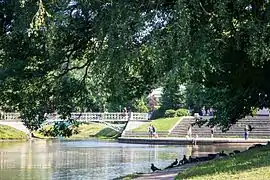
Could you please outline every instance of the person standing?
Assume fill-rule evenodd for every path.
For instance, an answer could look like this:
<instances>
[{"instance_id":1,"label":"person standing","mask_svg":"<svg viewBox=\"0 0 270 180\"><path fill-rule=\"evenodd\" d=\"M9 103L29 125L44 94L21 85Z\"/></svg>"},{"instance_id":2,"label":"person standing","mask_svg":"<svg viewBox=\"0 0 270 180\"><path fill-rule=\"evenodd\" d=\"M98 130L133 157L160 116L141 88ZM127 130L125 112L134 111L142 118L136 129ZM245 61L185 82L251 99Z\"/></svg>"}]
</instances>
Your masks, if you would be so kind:
<instances>
[{"instance_id":1,"label":"person standing","mask_svg":"<svg viewBox=\"0 0 270 180\"><path fill-rule=\"evenodd\" d=\"M151 123L148 128L149 137L151 137L152 139L153 133L153 129Z\"/></svg>"},{"instance_id":2,"label":"person standing","mask_svg":"<svg viewBox=\"0 0 270 180\"><path fill-rule=\"evenodd\" d=\"M212 127L211 130L211 138L215 137L214 136L214 127Z\"/></svg>"},{"instance_id":3,"label":"person standing","mask_svg":"<svg viewBox=\"0 0 270 180\"><path fill-rule=\"evenodd\" d=\"M248 139L249 129L248 125L246 125L244 129L244 137L246 141Z\"/></svg>"},{"instance_id":4,"label":"person standing","mask_svg":"<svg viewBox=\"0 0 270 180\"><path fill-rule=\"evenodd\" d=\"M158 135L156 131L156 128L152 125L153 136L156 138L158 137Z\"/></svg>"},{"instance_id":5,"label":"person standing","mask_svg":"<svg viewBox=\"0 0 270 180\"><path fill-rule=\"evenodd\" d=\"M187 130L187 136L189 139L192 135L192 126L190 125Z\"/></svg>"}]
</instances>

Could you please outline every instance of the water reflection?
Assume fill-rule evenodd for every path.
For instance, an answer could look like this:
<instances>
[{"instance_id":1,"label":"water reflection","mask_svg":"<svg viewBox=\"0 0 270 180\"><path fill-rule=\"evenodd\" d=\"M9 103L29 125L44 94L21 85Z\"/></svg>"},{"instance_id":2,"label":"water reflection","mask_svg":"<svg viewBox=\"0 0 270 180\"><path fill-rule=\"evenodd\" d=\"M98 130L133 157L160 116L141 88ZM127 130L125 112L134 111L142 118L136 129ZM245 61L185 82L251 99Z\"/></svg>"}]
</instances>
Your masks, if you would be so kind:
<instances>
[{"instance_id":1,"label":"water reflection","mask_svg":"<svg viewBox=\"0 0 270 180\"><path fill-rule=\"evenodd\" d=\"M182 158L183 154L194 156L202 156L209 153L213 153L222 151L229 152L236 149L242 150L246 149L246 146L237 147L219 146L174 146L154 145L122 144L111 142L93 140L85 141L49 141L37 140L39 141L15 143L0 142L0 180L8 180L12 179L17 180L27 180L70 179L113 179L113 178L136 172L150 172L150 164L153 163L157 166L163 168L170 164L175 158Z\"/></svg>"}]
</instances>

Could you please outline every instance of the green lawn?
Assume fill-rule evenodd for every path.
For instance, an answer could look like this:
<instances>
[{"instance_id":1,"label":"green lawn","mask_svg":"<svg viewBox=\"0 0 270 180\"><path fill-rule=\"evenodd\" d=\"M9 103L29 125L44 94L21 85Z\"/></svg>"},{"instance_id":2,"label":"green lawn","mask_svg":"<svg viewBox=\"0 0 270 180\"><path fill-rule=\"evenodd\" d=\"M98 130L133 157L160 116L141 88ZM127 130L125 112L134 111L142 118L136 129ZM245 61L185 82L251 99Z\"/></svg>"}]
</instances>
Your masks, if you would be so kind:
<instances>
[{"instance_id":1,"label":"green lawn","mask_svg":"<svg viewBox=\"0 0 270 180\"><path fill-rule=\"evenodd\" d=\"M239 154L233 157L229 157L224 159L219 159L212 161L206 163L199 166L194 167L181 174L181 173L175 178L178 180L182 179L199 180L234 180L238 179L251 180L270 179L270 147L256 148Z\"/></svg>"},{"instance_id":2,"label":"green lawn","mask_svg":"<svg viewBox=\"0 0 270 180\"><path fill-rule=\"evenodd\" d=\"M80 124L78 128L77 127L78 134L74 134L70 137L67 139L85 139L90 137L107 138L113 138L119 135L118 134L118 133L112 129L108 128L102 124L94 123L90 123L88 124ZM52 137L45 136L39 131L35 131L37 132L34 132L35 137L44 138L50 138ZM48 126L43 127L43 129L48 130L52 127L52 125L48 125Z\"/></svg>"},{"instance_id":3,"label":"green lawn","mask_svg":"<svg viewBox=\"0 0 270 180\"><path fill-rule=\"evenodd\" d=\"M92 137L96 135L98 133L103 129L105 128L105 126L101 124L95 123L91 123L87 124L83 124L79 125L78 130L78 134L75 134L70 137L71 139L82 138L87 138Z\"/></svg>"},{"instance_id":4,"label":"green lawn","mask_svg":"<svg viewBox=\"0 0 270 180\"><path fill-rule=\"evenodd\" d=\"M133 131L137 132L142 131L148 131L148 126L151 124L155 127L157 131L169 131L180 119L180 117L176 117L172 118L162 118L154 120L151 121L153 122L146 123L140 126L139 127L132 130Z\"/></svg>"},{"instance_id":5,"label":"green lawn","mask_svg":"<svg viewBox=\"0 0 270 180\"><path fill-rule=\"evenodd\" d=\"M23 132L16 129L12 127L4 125L0 125L0 139L5 140L9 140L16 139L16 140L18 139L25 140L27 139L27 135Z\"/></svg>"}]
</instances>

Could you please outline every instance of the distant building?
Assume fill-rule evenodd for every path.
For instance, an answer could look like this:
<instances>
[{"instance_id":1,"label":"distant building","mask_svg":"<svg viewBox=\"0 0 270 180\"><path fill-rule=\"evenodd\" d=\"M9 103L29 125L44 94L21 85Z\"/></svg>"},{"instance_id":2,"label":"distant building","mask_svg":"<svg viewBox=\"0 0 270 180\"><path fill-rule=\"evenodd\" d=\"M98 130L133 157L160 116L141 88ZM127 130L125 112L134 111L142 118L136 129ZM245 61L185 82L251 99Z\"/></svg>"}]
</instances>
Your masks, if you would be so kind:
<instances>
[{"instance_id":1,"label":"distant building","mask_svg":"<svg viewBox=\"0 0 270 180\"><path fill-rule=\"evenodd\" d=\"M150 107L151 111L155 110L156 108L154 107L158 106L158 105L160 101L162 96L163 88L161 87L156 89L153 89L151 92L147 97L148 105Z\"/></svg>"},{"instance_id":2,"label":"distant building","mask_svg":"<svg viewBox=\"0 0 270 180\"><path fill-rule=\"evenodd\" d=\"M160 88L153 89L150 94L149 94L147 98L152 97L150 96L154 96L158 102L160 102L163 92L163 87L158 87Z\"/></svg>"}]
</instances>

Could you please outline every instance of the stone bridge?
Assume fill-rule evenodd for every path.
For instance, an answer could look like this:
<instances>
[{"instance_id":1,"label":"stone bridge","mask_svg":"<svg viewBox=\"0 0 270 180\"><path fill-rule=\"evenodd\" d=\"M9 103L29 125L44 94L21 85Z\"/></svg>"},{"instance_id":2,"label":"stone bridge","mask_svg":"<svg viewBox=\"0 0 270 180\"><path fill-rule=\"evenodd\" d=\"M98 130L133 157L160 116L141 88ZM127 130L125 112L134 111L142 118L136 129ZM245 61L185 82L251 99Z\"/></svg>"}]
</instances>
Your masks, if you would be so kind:
<instances>
[{"instance_id":1,"label":"stone bridge","mask_svg":"<svg viewBox=\"0 0 270 180\"><path fill-rule=\"evenodd\" d=\"M130 113L71 113L71 118L79 122L88 123L92 122L101 123L119 132L125 131L124 130L124 128L128 128L127 129L136 127L148 121L148 113L140 113L132 112ZM13 127L26 133L29 133L29 131L24 125L21 121L20 114L21 113L1 113L0 118L0 124L3 125L7 125ZM65 119L61 119L59 115L55 113L50 113L52 114L47 114L45 115L47 119L44 123L45 124L52 124L56 122L64 121L68 121Z\"/></svg>"}]
</instances>

